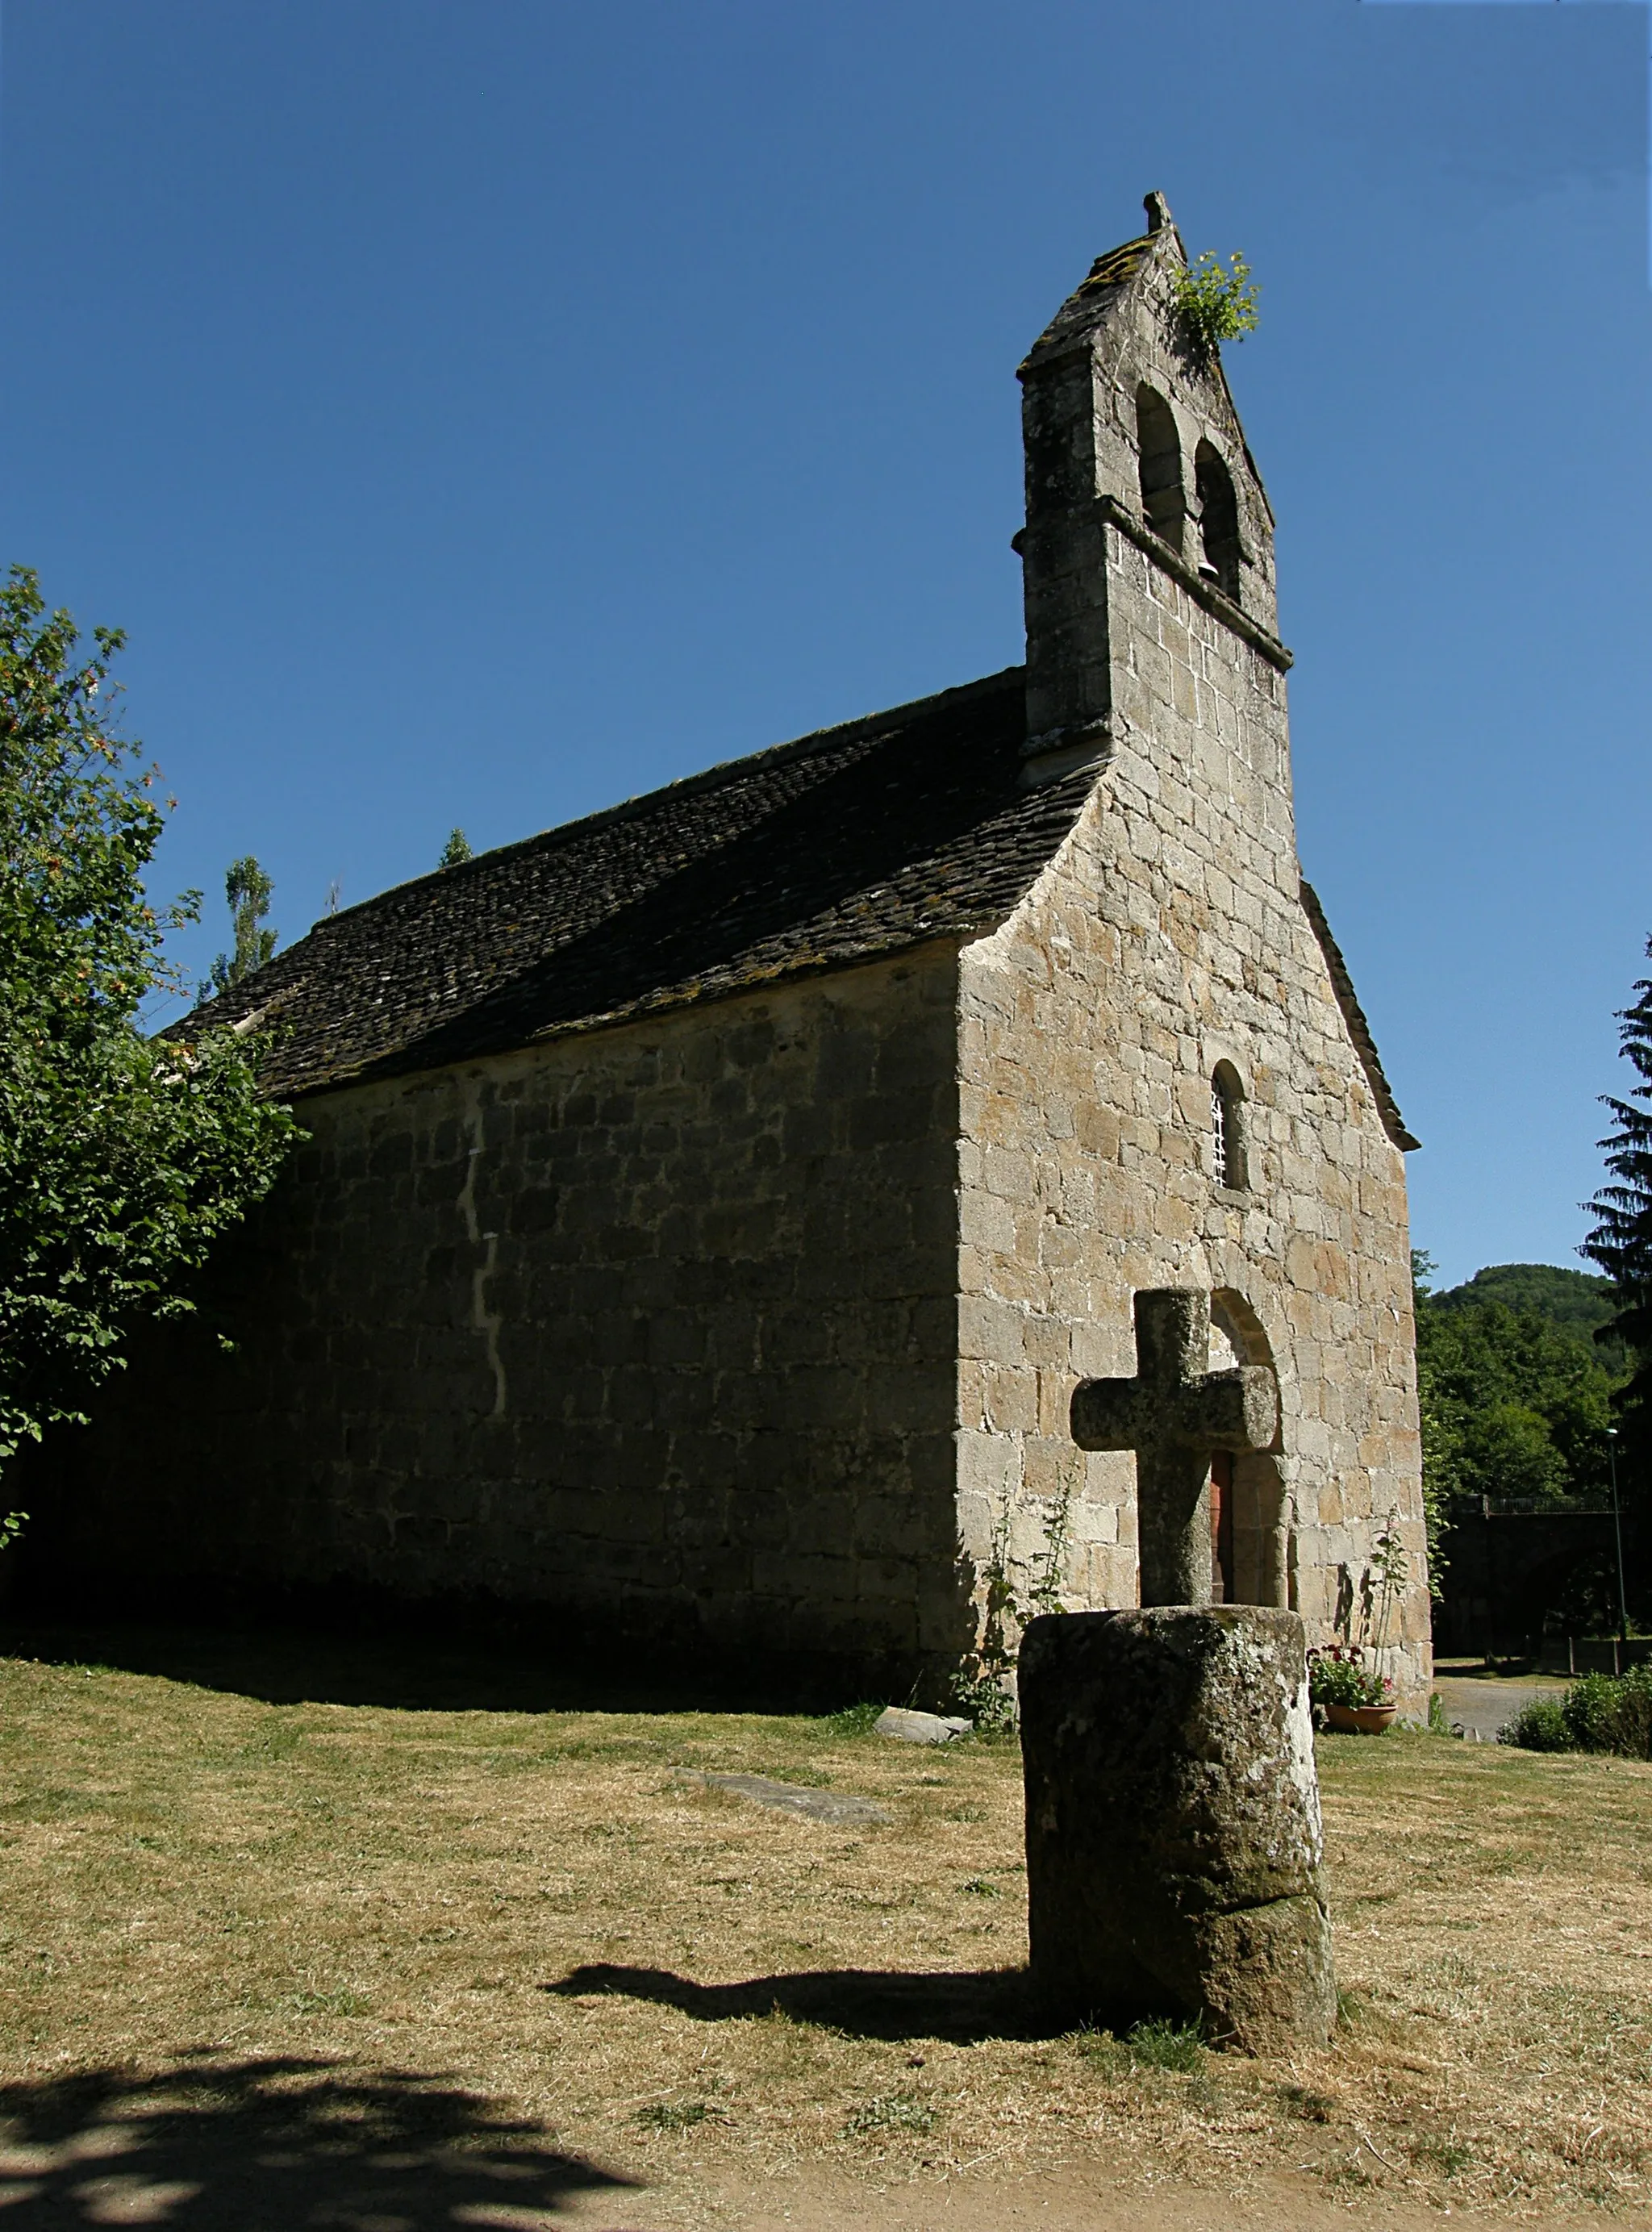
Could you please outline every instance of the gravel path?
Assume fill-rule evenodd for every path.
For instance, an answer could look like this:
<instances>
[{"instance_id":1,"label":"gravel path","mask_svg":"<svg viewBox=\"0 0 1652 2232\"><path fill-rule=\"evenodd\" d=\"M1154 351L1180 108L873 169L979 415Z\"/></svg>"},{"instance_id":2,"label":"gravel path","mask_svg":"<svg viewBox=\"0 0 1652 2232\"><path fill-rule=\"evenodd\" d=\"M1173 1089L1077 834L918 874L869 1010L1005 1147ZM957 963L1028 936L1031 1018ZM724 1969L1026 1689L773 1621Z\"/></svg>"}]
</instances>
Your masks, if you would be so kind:
<instances>
[{"instance_id":1,"label":"gravel path","mask_svg":"<svg viewBox=\"0 0 1652 2232\"><path fill-rule=\"evenodd\" d=\"M1562 1695L1568 1685L1565 1681L1552 1678L1525 1682L1445 1675L1436 1678L1434 1687L1441 1698L1448 1723L1471 1741L1494 1742L1501 1727L1528 1703L1540 1697Z\"/></svg>"}]
</instances>

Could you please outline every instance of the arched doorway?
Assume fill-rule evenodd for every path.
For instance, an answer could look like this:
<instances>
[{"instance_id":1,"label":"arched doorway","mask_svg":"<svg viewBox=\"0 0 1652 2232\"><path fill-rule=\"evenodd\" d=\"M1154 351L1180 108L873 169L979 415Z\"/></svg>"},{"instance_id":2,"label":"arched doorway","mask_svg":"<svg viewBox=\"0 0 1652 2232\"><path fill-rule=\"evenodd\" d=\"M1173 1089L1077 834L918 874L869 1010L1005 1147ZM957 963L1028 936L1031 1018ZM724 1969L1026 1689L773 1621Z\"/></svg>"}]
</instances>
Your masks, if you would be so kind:
<instances>
[{"instance_id":1,"label":"arched doorway","mask_svg":"<svg viewBox=\"0 0 1652 2232\"><path fill-rule=\"evenodd\" d=\"M1211 1470L1212 1579L1215 1600L1288 1607L1290 1593L1289 1509L1279 1462L1280 1447L1266 1451L1215 1452ZM1212 1295L1209 1369L1221 1370L1244 1364L1274 1369L1270 1343L1253 1308L1236 1290L1218 1289Z\"/></svg>"}]
</instances>

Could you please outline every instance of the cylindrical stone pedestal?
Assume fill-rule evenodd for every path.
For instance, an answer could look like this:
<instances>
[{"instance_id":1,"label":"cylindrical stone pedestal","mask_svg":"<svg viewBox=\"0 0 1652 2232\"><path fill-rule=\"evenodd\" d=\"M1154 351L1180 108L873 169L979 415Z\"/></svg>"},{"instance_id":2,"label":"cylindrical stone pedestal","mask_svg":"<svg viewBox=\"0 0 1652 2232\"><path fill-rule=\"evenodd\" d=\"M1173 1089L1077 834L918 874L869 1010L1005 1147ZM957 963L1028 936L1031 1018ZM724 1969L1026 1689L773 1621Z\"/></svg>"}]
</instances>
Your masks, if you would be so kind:
<instances>
[{"instance_id":1,"label":"cylindrical stone pedestal","mask_svg":"<svg viewBox=\"0 0 1652 2232\"><path fill-rule=\"evenodd\" d=\"M1214 2042L1268 2055L1326 2041L1336 2019L1336 1996L1322 1872L1322 1834L1307 1693L1305 1630L1298 1615L1273 1608L1235 1606L1046 1616L1029 1624L1020 1652L1019 1688L1024 1765L1033 1983L1052 2010L1118 2029L1150 2015L1201 2019Z\"/></svg>"}]
</instances>

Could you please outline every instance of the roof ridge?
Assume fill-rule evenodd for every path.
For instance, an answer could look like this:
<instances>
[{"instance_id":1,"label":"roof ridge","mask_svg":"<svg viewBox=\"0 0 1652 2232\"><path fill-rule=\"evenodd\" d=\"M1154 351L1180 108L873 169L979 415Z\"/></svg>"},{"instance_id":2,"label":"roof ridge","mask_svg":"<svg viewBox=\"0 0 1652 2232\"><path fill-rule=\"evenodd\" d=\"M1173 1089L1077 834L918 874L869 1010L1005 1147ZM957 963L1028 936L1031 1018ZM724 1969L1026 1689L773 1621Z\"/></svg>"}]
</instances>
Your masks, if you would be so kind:
<instances>
[{"instance_id":1,"label":"roof ridge","mask_svg":"<svg viewBox=\"0 0 1652 2232\"><path fill-rule=\"evenodd\" d=\"M854 717L714 765L588 814L476 854L467 860L409 878L318 919L303 935L306 938L422 885L461 879L489 866L541 847L551 838L573 840L638 815L665 800L703 795L744 777L760 762L780 764L853 741L858 735L874 735L883 727L900 725L944 706L1007 687L1026 671L1017 664L965 685L955 685L912 701Z\"/></svg>"},{"instance_id":2,"label":"roof ridge","mask_svg":"<svg viewBox=\"0 0 1652 2232\"><path fill-rule=\"evenodd\" d=\"M1018 754L1026 732L1022 669L1014 667L768 747L379 892L317 924L261 970L171 1028L188 1034L258 1015L277 1027L265 1083L287 1094L530 1043L548 1028L586 1028L680 997L708 998L807 968L845 966L1003 915L1018 899L1076 808L1064 782L1023 793Z\"/></svg>"}]
</instances>

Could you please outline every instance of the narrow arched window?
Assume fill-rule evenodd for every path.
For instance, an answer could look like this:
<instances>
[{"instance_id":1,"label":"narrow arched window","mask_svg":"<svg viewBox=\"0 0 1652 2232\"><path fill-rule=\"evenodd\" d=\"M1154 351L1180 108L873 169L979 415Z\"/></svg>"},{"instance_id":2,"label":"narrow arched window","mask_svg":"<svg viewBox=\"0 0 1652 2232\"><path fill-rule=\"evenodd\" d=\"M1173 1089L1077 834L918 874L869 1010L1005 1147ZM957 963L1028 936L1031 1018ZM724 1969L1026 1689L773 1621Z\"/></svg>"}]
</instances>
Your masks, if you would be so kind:
<instances>
[{"instance_id":1,"label":"narrow arched window","mask_svg":"<svg viewBox=\"0 0 1652 2232\"><path fill-rule=\"evenodd\" d=\"M1237 502L1231 477L1220 455L1208 441L1201 440L1195 453L1195 489L1200 513L1200 529L1202 555L1199 572L1235 601L1239 600L1241 544Z\"/></svg>"},{"instance_id":2,"label":"narrow arched window","mask_svg":"<svg viewBox=\"0 0 1652 2232\"><path fill-rule=\"evenodd\" d=\"M1137 389L1137 412L1140 494L1143 517L1155 532L1178 550L1182 548L1185 508L1182 451L1174 417L1164 398L1144 383Z\"/></svg>"},{"instance_id":3,"label":"narrow arched window","mask_svg":"<svg viewBox=\"0 0 1652 2232\"><path fill-rule=\"evenodd\" d=\"M1230 1063L1218 1062L1212 1078L1211 1102L1215 1153L1215 1171L1217 1184L1227 1191L1245 1191L1247 1184L1243 1127L1243 1091L1237 1074Z\"/></svg>"}]
</instances>

